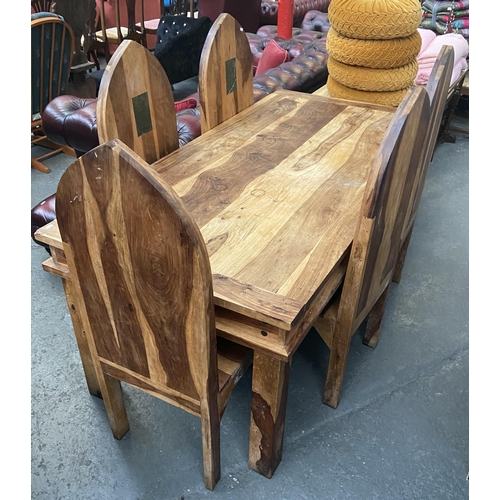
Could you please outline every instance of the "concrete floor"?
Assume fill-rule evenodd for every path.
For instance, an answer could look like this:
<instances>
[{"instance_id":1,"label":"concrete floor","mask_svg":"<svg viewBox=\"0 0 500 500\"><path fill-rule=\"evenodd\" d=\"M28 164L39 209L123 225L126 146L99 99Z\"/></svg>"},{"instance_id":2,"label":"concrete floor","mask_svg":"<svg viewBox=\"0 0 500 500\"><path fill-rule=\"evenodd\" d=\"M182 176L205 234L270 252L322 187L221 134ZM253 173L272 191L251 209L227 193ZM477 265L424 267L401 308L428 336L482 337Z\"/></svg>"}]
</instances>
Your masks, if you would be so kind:
<instances>
[{"instance_id":1,"label":"concrete floor","mask_svg":"<svg viewBox=\"0 0 500 500\"><path fill-rule=\"evenodd\" d=\"M456 144L439 144L430 168L401 283L391 285L380 341L375 351L362 345L359 331L352 339L341 403L336 411L321 403L328 351L315 331L311 331L293 358L282 461L272 479L264 478L247 468L250 408L251 372L247 372L233 393L222 421L221 440L222 478L212 493L203 487L200 423L199 419L127 385L123 385L131 430L121 441L116 441L111 434L102 401L88 394L60 279L43 271L40 264L48 257L45 249L31 242L31 433L31 497L41 500L168 500L212 498L265 499L469 499L469 245L469 135L457 134ZM48 174L31 171L31 206L55 191L60 176L72 159L63 154L46 161L52 171ZM455 118L453 124L467 129L466 118Z\"/></svg>"}]
</instances>

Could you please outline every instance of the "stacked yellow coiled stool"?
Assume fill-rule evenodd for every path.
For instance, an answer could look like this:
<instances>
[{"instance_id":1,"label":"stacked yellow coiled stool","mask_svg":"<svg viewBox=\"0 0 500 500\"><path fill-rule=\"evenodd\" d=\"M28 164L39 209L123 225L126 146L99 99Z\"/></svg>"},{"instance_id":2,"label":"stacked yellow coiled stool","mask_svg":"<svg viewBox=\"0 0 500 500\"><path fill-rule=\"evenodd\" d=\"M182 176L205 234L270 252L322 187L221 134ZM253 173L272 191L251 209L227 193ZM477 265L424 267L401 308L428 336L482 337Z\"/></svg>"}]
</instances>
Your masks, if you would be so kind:
<instances>
[{"instance_id":1,"label":"stacked yellow coiled stool","mask_svg":"<svg viewBox=\"0 0 500 500\"><path fill-rule=\"evenodd\" d=\"M421 38L417 30L421 22L422 12L419 0L331 0L328 11L328 16L331 27L328 32L326 44L329 56L327 89L331 96L347 99L393 106L398 106L408 90L413 84L418 71L417 56L421 47Z\"/></svg>"}]
</instances>

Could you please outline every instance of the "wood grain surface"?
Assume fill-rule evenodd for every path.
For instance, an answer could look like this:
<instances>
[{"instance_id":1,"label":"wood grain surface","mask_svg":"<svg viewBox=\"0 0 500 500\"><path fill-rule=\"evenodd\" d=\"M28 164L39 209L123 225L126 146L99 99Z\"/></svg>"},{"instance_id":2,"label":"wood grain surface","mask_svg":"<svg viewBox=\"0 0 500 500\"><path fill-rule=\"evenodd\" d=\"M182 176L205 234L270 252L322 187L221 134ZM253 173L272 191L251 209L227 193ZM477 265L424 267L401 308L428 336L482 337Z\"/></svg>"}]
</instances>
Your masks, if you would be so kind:
<instances>
[{"instance_id":1,"label":"wood grain surface","mask_svg":"<svg viewBox=\"0 0 500 500\"><path fill-rule=\"evenodd\" d=\"M306 310L316 291L334 269L352 240L368 171L394 111L374 109L370 106L353 106L323 98L283 91L274 93L235 116L232 120L203 135L186 148L182 148L151 165L177 192L200 227L207 247L214 276L214 291L217 304L285 329L290 329L290 320Z\"/></svg>"},{"instance_id":2,"label":"wood grain surface","mask_svg":"<svg viewBox=\"0 0 500 500\"><path fill-rule=\"evenodd\" d=\"M120 44L106 67L100 87L97 102L96 116L99 141L102 144L113 139L119 139L132 149L148 163L152 163L179 147L177 126L173 94L167 75L156 57L146 48L135 41L125 40Z\"/></svg>"},{"instance_id":3,"label":"wood grain surface","mask_svg":"<svg viewBox=\"0 0 500 500\"><path fill-rule=\"evenodd\" d=\"M207 36L200 58L199 85L201 131L204 133L253 104L253 70L251 49L245 33L236 19L227 13L221 13L214 22Z\"/></svg>"}]
</instances>

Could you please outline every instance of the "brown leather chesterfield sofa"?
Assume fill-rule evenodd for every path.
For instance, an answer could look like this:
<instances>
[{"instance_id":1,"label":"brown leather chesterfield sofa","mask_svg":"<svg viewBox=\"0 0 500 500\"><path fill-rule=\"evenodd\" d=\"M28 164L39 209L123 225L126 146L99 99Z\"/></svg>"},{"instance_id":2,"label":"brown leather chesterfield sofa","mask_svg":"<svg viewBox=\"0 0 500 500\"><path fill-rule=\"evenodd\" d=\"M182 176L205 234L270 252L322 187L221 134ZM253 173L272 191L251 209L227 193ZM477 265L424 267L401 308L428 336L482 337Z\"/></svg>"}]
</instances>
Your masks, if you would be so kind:
<instances>
[{"instance_id":1,"label":"brown leather chesterfield sofa","mask_svg":"<svg viewBox=\"0 0 500 500\"><path fill-rule=\"evenodd\" d=\"M256 34L247 33L255 70L264 49L270 41L274 40L290 54L291 60L269 70L253 79L254 102L279 89L307 92L312 92L327 83L327 64L326 37L329 27L327 14L312 10L305 16L301 28L293 28L291 39L285 40L276 36L277 26L262 26ZM67 95L53 99L45 109L42 116L42 125L48 138L57 144L69 146L80 156L99 145L97 132L96 115L97 98L83 98ZM180 111L176 114L179 139L179 147L183 146L201 134L200 117L199 108ZM34 239L34 233L39 228L55 219L55 193L40 202L31 211L31 236L36 243L45 246ZM197 98L197 93L189 97Z\"/></svg>"}]
</instances>

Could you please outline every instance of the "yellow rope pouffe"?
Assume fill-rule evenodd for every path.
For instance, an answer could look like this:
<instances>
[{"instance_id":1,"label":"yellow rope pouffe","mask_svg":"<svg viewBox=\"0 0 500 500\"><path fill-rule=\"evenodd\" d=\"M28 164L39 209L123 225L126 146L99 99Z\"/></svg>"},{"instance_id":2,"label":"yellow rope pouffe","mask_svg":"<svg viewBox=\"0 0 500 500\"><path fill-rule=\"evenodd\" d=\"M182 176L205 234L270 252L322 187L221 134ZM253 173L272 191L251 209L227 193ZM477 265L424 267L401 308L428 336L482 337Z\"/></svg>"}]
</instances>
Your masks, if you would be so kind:
<instances>
[{"instance_id":1,"label":"yellow rope pouffe","mask_svg":"<svg viewBox=\"0 0 500 500\"><path fill-rule=\"evenodd\" d=\"M329 55L338 61L353 66L361 66L369 68L389 69L403 66L415 59L419 52L422 44L422 40L420 35L417 30L412 34L406 37L383 40L364 40L345 37L337 32L331 27L327 33L326 46Z\"/></svg>"},{"instance_id":2,"label":"yellow rope pouffe","mask_svg":"<svg viewBox=\"0 0 500 500\"><path fill-rule=\"evenodd\" d=\"M397 107L411 87L395 91L382 91L376 92L372 91L368 92L358 90L347 87L337 82L330 76L328 76L327 83L327 89L330 96L343 99L352 100L369 103Z\"/></svg>"},{"instance_id":3,"label":"yellow rope pouffe","mask_svg":"<svg viewBox=\"0 0 500 500\"><path fill-rule=\"evenodd\" d=\"M420 25L422 17L422 8L419 0L331 0L328 10L328 16L330 24L334 30L347 37L359 39L367 39L371 40L399 38L408 36L414 33Z\"/></svg>"},{"instance_id":4,"label":"yellow rope pouffe","mask_svg":"<svg viewBox=\"0 0 500 500\"><path fill-rule=\"evenodd\" d=\"M369 68L347 65L338 61L329 55L327 66L328 72L330 76L343 85L354 89L372 92L375 91L395 91L407 88L413 84L418 71L418 63L415 57L410 63L400 67L388 69Z\"/></svg>"}]
</instances>

